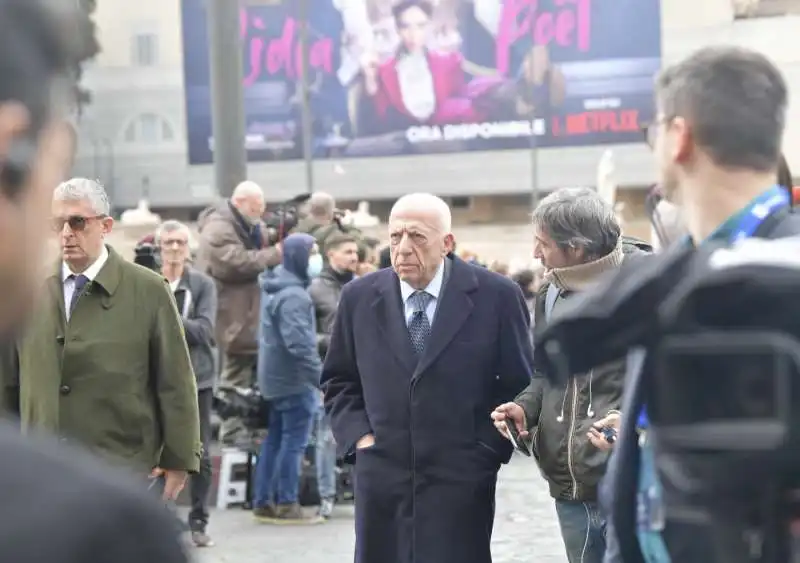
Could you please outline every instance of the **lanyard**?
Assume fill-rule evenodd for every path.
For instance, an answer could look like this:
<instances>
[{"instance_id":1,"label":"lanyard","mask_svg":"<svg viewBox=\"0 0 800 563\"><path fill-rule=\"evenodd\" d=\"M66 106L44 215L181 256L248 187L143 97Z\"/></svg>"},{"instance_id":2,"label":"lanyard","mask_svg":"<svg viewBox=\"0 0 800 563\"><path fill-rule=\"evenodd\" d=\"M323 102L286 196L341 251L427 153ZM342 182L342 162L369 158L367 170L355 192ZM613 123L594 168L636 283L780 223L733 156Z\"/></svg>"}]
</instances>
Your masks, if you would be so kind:
<instances>
[{"instance_id":1,"label":"lanyard","mask_svg":"<svg viewBox=\"0 0 800 563\"><path fill-rule=\"evenodd\" d=\"M729 235L729 241L733 243L752 236L766 219L780 209L789 206L791 202L787 191L780 186L776 185L757 197L750 205L746 213L739 217L736 226ZM646 409L642 407L637 422L637 428L646 429L649 424Z\"/></svg>"},{"instance_id":2,"label":"lanyard","mask_svg":"<svg viewBox=\"0 0 800 563\"><path fill-rule=\"evenodd\" d=\"M751 204L747 213L740 217L735 228L730 237L730 242L737 242L743 239L753 236L765 219L780 209L790 205L789 195L786 190L779 186L774 186L756 198Z\"/></svg>"}]
</instances>

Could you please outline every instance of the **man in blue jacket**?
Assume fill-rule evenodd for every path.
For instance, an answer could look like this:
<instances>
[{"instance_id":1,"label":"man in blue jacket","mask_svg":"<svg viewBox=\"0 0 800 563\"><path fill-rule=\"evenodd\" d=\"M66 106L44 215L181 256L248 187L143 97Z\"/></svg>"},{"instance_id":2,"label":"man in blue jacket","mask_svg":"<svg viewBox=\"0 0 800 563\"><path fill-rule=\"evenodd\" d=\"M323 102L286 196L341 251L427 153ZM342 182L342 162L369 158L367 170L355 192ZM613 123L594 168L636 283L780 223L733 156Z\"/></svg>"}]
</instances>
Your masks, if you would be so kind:
<instances>
[{"instance_id":1,"label":"man in blue jacket","mask_svg":"<svg viewBox=\"0 0 800 563\"><path fill-rule=\"evenodd\" d=\"M262 293L260 321L258 362L258 381L261 393L270 402L269 429L263 444L256 471L256 486L254 502L254 517L269 523L311 523L311 519L305 518L298 502L299 477L302 457L307 445L313 417L319 402L319 387L321 364L317 349L314 305L307 290L312 279L320 274L323 262L313 237L306 234L292 234L284 240L282 264L273 270L264 272L259 280Z\"/></svg>"}]
</instances>

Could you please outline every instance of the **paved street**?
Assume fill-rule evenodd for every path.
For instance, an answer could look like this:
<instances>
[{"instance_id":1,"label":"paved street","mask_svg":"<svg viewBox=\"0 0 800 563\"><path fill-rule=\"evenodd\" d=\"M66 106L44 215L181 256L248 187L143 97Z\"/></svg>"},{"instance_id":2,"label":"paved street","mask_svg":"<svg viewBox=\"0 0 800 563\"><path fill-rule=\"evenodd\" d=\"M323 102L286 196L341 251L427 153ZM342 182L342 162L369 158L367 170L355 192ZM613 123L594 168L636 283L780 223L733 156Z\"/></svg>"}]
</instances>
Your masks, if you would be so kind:
<instances>
[{"instance_id":1,"label":"paved street","mask_svg":"<svg viewBox=\"0 0 800 563\"><path fill-rule=\"evenodd\" d=\"M285 563L351 563L353 559L353 532L352 507L340 507L329 522L316 526L294 527L284 526L278 527L254 523L249 512L236 509L213 513L210 528L217 545L212 548L194 551L197 563L265 563L270 560ZM553 506L535 463L527 458L518 457L501 471L493 549L495 563L565 563L565 558Z\"/></svg>"}]
</instances>

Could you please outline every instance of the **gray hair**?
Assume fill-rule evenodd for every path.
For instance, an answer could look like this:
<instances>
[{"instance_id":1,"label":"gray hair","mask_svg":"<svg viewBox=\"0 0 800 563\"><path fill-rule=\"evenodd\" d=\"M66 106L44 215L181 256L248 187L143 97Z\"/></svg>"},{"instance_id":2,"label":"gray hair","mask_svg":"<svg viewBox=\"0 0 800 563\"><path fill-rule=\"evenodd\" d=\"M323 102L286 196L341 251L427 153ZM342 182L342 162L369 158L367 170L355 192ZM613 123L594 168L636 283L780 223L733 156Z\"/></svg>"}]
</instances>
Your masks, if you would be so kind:
<instances>
[{"instance_id":1,"label":"gray hair","mask_svg":"<svg viewBox=\"0 0 800 563\"><path fill-rule=\"evenodd\" d=\"M89 202L95 214L99 216L109 216L111 213L111 208L108 196L102 184L98 181L85 178L73 178L58 185L54 192L54 200L59 201L85 201Z\"/></svg>"},{"instance_id":2,"label":"gray hair","mask_svg":"<svg viewBox=\"0 0 800 563\"><path fill-rule=\"evenodd\" d=\"M698 146L705 150L716 164L722 167L743 168L764 172L775 169L779 161L788 103L788 89L784 78L778 68L764 56L754 51L731 47L712 47L699 50L688 58L664 70L657 79L656 88L658 103L666 121L682 116L690 125Z\"/></svg>"},{"instance_id":3,"label":"gray hair","mask_svg":"<svg viewBox=\"0 0 800 563\"><path fill-rule=\"evenodd\" d=\"M547 234L560 249L565 250L573 248L583 249L586 259L595 259L605 256L616 248L621 233L621 229L612 206L593 190L586 188L564 188L551 193L541 201L532 214L532 224Z\"/></svg>"},{"instance_id":4,"label":"gray hair","mask_svg":"<svg viewBox=\"0 0 800 563\"><path fill-rule=\"evenodd\" d=\"M167 220L160 224L155 233L155 240L156 244L160 244L162 237L168 233L177 232L185 232L187 235L187 240L190 246L192 245L192 240L191 229L185 224L176 220Z\"/></svg>"},{"instance_id":5,"label":"gray hair","mask_svg":"<svg viewBox=\"0 0 800 563\"><path fill-rule=\"evenodd\" d=\"M329 217L333 216L335 208L335 199L329 194L322 192L314 192L308 201L309 213L315 217Z\"/></svg>"}]
</instances>

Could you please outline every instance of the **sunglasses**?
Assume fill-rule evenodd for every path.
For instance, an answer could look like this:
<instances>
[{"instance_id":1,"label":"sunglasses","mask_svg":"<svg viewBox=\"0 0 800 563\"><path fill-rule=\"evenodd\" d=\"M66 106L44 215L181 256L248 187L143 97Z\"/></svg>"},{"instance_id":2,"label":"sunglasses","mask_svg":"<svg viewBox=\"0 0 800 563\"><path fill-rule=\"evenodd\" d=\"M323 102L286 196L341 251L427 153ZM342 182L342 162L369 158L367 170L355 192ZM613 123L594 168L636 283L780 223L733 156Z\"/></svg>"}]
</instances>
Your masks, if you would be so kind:
<instances>
[{"instance_id":1,"label":"sunglasses","mask_svg":"<svg viewBox=\"0 0 800 563\"><path fill-rule=\"evenodd\" d=\"M52 219L52 227L55 232L61 232L63 229L65 224L69 226L70 230L74 232L79 232L84 230L90 221L98 219L102 219L106 217L105 215L99 215L86 217L78 215L73 215L66 217L56 217Z\"/></svg>"},{"instance_id":2,"label":"sunglasses","mask_svg":"<svg viewBox=\"0 0 800 563\"><path fill-rule=\"evenodd\" d=\"M188 241L181 239L167 239L161 241L161 245L168 248L171 247L176 246L181 248L185 247L188 243Z\"/></svg>"}]
</instances>

